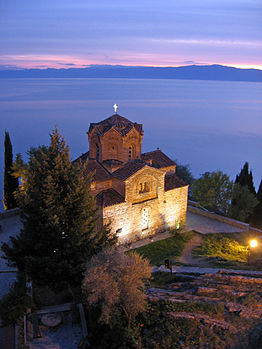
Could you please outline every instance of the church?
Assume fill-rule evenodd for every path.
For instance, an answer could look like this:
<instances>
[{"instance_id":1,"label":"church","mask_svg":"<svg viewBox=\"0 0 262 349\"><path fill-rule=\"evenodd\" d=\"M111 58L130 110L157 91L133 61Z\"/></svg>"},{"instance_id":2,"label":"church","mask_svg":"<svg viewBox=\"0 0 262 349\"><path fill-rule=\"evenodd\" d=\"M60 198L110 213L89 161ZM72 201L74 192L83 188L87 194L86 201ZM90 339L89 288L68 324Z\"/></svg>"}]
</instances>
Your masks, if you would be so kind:
<instances>
[{"instance_id":1,"label":"church","mask_svg":"<svg viewBox=\"0 0 262 349\"><path fill-rule=\"evenodd\" d=\"M97 123L91 123L88 131L89 151L76 159L83 162L85 167L84 171L86 175L92 172L93 178L91 186L91 193L96 197L102 224L110 224L111 230L117 233L120 243L126 243L140 239L168 229L183 227L186 222L188 187L176 174L176 164L159 149L145 153L141 151L144 132L143 125L129 120L117 114L117 106L115 105L115 114Z\"/></svg>"}]
</instances>

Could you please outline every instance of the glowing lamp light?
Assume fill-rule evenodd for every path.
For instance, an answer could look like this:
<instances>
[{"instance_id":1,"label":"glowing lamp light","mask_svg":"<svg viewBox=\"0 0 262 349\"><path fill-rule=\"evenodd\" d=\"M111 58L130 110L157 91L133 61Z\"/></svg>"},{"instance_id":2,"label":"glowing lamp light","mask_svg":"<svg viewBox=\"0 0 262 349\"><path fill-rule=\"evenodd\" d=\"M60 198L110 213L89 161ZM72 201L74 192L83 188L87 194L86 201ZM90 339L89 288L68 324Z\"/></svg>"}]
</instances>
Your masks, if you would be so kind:
<instances>
[{"instance_id":1,"label":"glowing lamp light","mask_svg":"<svg viewBox=\"0 0 262 349\"><path fill-rule=\"evenodd\" d=\"M250 241L250 247L254 248L257 247L258 243L257 240L254 239Z\"/></svg>"}]
</instances>

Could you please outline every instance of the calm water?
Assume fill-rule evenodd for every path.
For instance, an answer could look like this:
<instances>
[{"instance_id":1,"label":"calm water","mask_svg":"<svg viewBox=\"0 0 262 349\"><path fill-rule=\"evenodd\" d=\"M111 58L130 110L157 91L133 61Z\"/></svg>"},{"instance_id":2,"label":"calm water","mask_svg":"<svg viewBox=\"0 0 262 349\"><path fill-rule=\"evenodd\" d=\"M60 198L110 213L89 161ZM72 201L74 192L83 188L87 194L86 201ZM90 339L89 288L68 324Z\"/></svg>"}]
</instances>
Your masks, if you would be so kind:
<instances>
[{"instance_id":1,"label":"calm water","mask_svg":"<svg viewBox=\"0 0 262 349\"><path fill-rule=\"evenodd\" d=\"M99 121L113 114L113 103L119 104L119 114L144 125L143 151L153 150L158 147L170 157L184 164L190 164L193 174L197 177L205 171L221 170L229 174L233 180L245 162L249 160L257 187L262 176L262 83L172 80L104 79L12 79L0 81L0 132L3 144L4 131L9 130L15 153L20 152L24 155L30 147L48 143L50 130L56 125L64 135L70 147L73 158L88 150L88 139L85 133L88 129L89 123ZM3 158L2 150L1 162Z\"/></svg>"}]
</instances>

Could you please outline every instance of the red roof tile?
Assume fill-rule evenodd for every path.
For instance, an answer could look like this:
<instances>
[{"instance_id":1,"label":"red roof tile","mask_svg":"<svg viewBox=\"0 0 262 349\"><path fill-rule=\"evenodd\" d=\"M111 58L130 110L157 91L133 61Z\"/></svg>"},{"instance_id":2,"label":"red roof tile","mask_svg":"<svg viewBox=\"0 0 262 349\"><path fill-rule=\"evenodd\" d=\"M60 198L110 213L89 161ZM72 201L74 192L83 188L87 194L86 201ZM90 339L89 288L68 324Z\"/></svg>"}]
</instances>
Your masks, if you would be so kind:
<instances>
[{"instance_id":1,"label":"red roof tile","mask_svg":"<svg viewBox=\"0 0 262 349\"><path fill-rule=\"evenodd\" d=\"M121 180L125 180L142 168L147 165L146 164L146 163L142 161L138 160L134 160L130 161L112 173L112 176Z\"/></svg>"},{"instance_id":2,"label":"red roof tile","mask_svg":"<svg viewBox=\"0 0 262 349\"><path fill-rule=\"evenodd\" d=\"M152 166L156 168L162 168L172 166L176 164L169 158L160 150L154 150L156 151L149 152L142 154L142 160L144 160L146 162L152 163Z\"/></svg>"},{"instance_id":3,"label":"red roof tile","mask_svg":"<svg viewBox=\"0 0 262 349\"><path fill-rule=\"evenodd\" d=\"M105 207L110 206L121 203L125 201L123 196L118 193L118 192L111 188L110 188L99 193L96 197L98 206Z\"/></svg>"},{"instance_id":4,"label":"red roof tile","mask_svg":"<svg viewBox=\"0 0 262 349\"><path fill-rule=\"evenodd\" d=\"M187 186L187 184L174 173L167 173L165 176L165 191L166 191L177 188L185 186Z\"/></svg>"},{"instance_id":5,"label":"red roof tile","mask_svg":"<svg viewBox=\"0 0 262 349\"><path fill-rule=\"evenodd\" d=\"M100 135L101 135L107 132L110 128L114 127L121 135L126 135L133 127L142 135L143 133L142 124L140 124L134 123L127 119L117 114L115 114L110 117L104 120L97 123L91 123L88 132L90 132L95 128L96 133Z\"/></svg>"},{"instance_id":6,"label":"red roof tile","mask_svg":"<svg viewBox=\"0 0 262 349\"><path fill-rule=\"evenodd\" d=\"M87 163L87 165L84 170L84 174L87 175L90 173L93 173L93 177L94 181L102 181L107 180L111 178L111 176L110 172L105 169L102 165L101 163L100 163L96 160L89 160Z\"/></svg>"},{"instance_id":7,"label":"red roof tile","mask_svg":"<svg viewBox=\"0 0 262 349\"><path fill-rule=\"evenodd\" d=\"M81 163L84 163L89 157L89 151L85 153L82 153L82 155L75 159L73 162L77 162L81 161Z\"/></svg>"}]
</instances>

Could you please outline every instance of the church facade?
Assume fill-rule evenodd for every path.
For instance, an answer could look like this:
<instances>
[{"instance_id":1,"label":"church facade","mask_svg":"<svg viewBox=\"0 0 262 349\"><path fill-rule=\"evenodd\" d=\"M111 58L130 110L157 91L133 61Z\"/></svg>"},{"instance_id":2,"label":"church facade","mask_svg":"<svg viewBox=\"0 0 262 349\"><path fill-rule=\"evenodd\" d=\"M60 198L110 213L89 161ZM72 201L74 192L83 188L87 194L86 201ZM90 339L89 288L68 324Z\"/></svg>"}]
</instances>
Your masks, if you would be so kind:
<instances>
[{"instance_id":1,"label":"church facade","mask_svg":"<svg viewBox=\"0 0 262 349\"><path fill-rule=\"evenodd\" d=\"M110 117L98 123L91 123L88 131L89 151L77 159L84 163L86 175L92 172L93 180L91 187L91 193L96 197L102 224L110 223L111 230L117 233L120 243L125 243L157 233L166 229L185 225L186 221L188 186L175 174L176 164L159 149L145 153L141 152L143 136L143 125L134 123L116 113Z\"/></svg>"}]
</instances>

